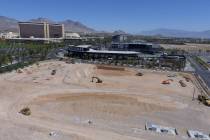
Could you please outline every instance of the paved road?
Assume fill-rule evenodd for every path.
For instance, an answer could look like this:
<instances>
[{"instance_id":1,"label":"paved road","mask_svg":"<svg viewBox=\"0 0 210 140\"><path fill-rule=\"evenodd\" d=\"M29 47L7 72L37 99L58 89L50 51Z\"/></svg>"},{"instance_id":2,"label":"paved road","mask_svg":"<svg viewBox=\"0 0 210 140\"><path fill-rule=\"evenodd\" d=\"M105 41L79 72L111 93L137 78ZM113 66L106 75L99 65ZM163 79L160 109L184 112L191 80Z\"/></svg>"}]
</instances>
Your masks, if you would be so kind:
<instances>
[{"instance_id":1,"label":"paved road","mask_svg":"<svg viewBox=\"0 0 210 140\"><path fill-rule=\"evenodd\" d=\"M65 54L67 53L67 49L69 48L65 47L62 47L60 48L56 48L50 51L47 56L47 59L53 59L62 58L64 55Z\"/></svg>"},{"instance_id":2,"label":"paved road","mask_svg":"<svg viewBox=\"0 0 210 140\"><path fill-rule=\"evenodd\" d=\"M189 57L188 58L188 59L195 69L195 73L201 76L201 77L205 82L210 89L210 71L205 69L199 64L197 64L195 60L193 58Z\"/></svg>"}]
</instances>

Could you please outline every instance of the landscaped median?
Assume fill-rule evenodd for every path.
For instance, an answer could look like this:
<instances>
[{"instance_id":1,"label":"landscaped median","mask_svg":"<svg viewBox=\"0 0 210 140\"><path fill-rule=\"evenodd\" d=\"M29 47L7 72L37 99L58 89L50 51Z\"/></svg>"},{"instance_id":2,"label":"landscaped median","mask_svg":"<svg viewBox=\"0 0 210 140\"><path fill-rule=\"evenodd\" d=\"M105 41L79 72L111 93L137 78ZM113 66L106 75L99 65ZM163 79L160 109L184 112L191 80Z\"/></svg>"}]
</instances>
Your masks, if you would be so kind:
<instances>
[{"instance_id":1,"label":"landscaped median","mask_svg":"<svg viewBox=\"0 0 210 140\"><path fill-rule=\"evenodd\" d=\"M23 68L30 65L34 64L36 61L31 61L29 62L22 62L14 64L4 66L0 67L0 75L2 73L9 72L13 70L16 70L20 68Z\"/></svg>"}]
</instances>

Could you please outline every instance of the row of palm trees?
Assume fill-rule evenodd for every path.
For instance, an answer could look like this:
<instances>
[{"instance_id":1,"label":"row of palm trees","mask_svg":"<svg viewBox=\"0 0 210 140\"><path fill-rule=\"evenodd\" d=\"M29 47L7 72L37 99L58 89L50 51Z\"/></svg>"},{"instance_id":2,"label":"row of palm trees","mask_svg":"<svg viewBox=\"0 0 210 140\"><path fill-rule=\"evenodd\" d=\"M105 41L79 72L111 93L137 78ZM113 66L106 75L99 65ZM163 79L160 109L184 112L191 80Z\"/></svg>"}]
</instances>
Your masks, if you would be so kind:
<instances>
[{"instance_id":1,"label":"row of palm trees","mask_svg":"<svg viewBox=\"0 0 210 140\"><path fill-rule=\"evenodd\" d=\"M15 63L21 63L34 62L38 61L45 60L48 53L59 46L58 44L45 44L27 43L13 43L2 41L0 41L0 68L3 66L11 65Z\"/></svg>"}]
</instances>

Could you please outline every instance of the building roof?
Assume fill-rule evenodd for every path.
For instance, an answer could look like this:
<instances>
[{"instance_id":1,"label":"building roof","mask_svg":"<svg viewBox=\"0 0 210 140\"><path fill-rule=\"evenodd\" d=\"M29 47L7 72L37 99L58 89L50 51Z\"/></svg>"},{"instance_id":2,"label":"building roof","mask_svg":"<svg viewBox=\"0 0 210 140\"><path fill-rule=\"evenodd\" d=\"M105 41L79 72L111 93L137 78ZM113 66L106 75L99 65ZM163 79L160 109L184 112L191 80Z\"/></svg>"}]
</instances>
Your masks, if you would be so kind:
<instances>
[{"instance_id":1,"label":"building roof","mask_svg":"<svg viewBox=\"0 0 210 140\"><path fill-rule=\"evenodd\" d=\"M49 26L63 26L63 24L54 23L42 22L18 22L18 24L27 24L31 25L29 24L34 25L40 25L49 24Z\"/></svg>"},{"instance_id":2,"label":"building roof","mask_svg":"<svg viewBox=\"0 0 210 140\"><path fill-rule=\"evenodd\" d=\"M91 49L87 52L94 53L98 53L111 54L126 54L124 55L128 54L126 55L133 54L137 54L135 55L139 54L139 52L129 51L113 51L101 50L97 50Z\"/></svg>"},{"instance_id":3,"label":"building roof","mask_svg":"<svg viewBox=\"0 0 210 140\"><path fill-rule=\"evenodd\" d=\"M66 32L65 35L67 37L71 37L80 38L80 35L77 33L72 33Z\"/></svg>"},{"instance_id":4,"label":"building roof","mask_svg":"<svg viewBox=\"0 0 210 140\"><path fill-rule=\"evenodd\" d=\"M56 42L60 42L64 39L62 38L10 38L6 40L10 40L13 41L11 40L16 41L43 41Z\"/></svg>"},{"instance_id":5,"label":"building roof","mask_svg":"<svg viewBox=\"0 0 210 140\"><path fill-rule=\"evenodd\" d=\"M45 24L47 22L18 22L18 24L28 24L41 25Z\"/></svg>"},{"instance_id":6,"label":"building roof","mask_svg":"<svg viewBox=\"0 0 210 140\"><path fill-rule=\"evenodd\" d=\"M143 43L139 42L135 43L137 42L125 43L123 43L119 42L121 43L115 42L111 44L123 44L127 45L132 44L145 45L154 45L151 43Z\"/></svg>"},{"instance_id":7,"label":"building roof","mask_svg":"<svg viewBox=\"0 0 210 140\"><path fill-rule=\"evenodd\" d=\"M74 47L83 48L89 48L93 46L91 45L79 45Z\"/></svg>"}]
</instances>

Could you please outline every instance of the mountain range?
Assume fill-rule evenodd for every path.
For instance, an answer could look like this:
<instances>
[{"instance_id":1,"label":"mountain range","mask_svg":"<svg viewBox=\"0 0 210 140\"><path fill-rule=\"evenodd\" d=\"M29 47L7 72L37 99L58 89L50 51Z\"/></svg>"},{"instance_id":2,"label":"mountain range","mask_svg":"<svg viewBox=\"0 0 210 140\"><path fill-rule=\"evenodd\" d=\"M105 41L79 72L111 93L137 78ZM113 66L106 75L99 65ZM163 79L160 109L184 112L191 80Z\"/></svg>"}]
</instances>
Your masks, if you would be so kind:
<instances>
[{"instance_id":1,"label":"mountain range","mask_svg":"<svg viewBox=\"0 0 210 140\"><path fill-rule=\"evenodd\" d=\"M188 31L182 30L170 29L166 29L162 28L164 29L158 29L147 31L143 31L140 33L141 35L154 36L172 37L176 37L189 38L206 38L210 39L210 30L202 31Z\"/></svg>"},{"instance_id":2,"label":"mountain range","mask_svg":"<svg viewBox=\"0 0 210 140\"><path fill-rule=\"evenodd\" d=\"M57 23L64 24L65 30L65 31L70 32L75 32L92 33L96 32L95 30L91 28L86 26L83 24L79 22L70 20L58 21L54 21L47 18L39 18L35 19L31 19L27 21L36 22L40 22ZM9 18L4 16L0 16L0 31L7 31L18 32L18 23L20 21L12 18Z\"/></svg>"},{"instance_id":3,"label":"mountain range","mask_svg":"<svg viewBox=\"0 0 210 140\"><path fill-rule=\"evenodd\" d=\"M189 31L172 29L168 29L160 28L162 29L158 29L147 31L143 31L138 34L142 35L153 36L174 37L191 38L206 38L210 39L210 30L202 31ZM36 22L40 22L57 23L64 24L65 30L66 32L70 32L89 33L101 33L101 32L105 33L109 33L110 32L102 31L96 31L95 29L88 27L85 25L77 21L70 20L70 19L62 21L54 21L50 19L46 18L40 17L41 18L31 19L27 21ZM18 24L19 20L16 19L3 16L0 16L0 32L5 31L9 31L18 32ZM126 34L125 32L121 30L118 30L110 34Z\"/></svg>"}]
</instances>

